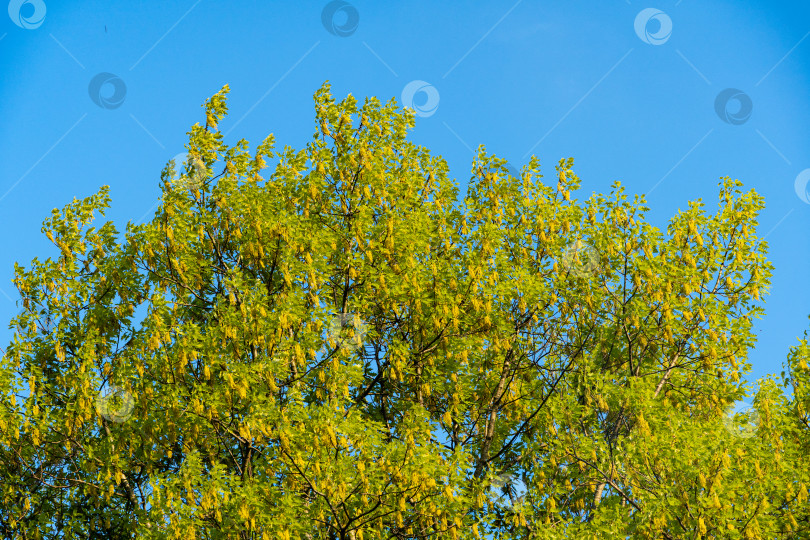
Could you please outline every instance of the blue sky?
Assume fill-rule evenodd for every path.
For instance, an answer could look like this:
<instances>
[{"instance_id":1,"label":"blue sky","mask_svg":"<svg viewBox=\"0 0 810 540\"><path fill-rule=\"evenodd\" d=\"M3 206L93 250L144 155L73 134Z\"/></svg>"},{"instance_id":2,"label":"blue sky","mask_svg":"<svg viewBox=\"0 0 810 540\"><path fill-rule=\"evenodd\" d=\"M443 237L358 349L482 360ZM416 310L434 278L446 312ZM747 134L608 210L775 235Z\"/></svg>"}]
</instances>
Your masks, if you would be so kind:
<instances>
[{"instance_id":1,"label":"blue sky","mask_svg":"<svg viewBox=\"0 0 810 540\"><path fill-rule=\"evenodd\" d=\"M58 257L57 249L39 231L52 210L111 185L112 207L105 216L123 233L127 221L138 223L150 219L159 195L159 174L166 162L182 151L190 125L203 119L201 104L226 83L230 85L229 117L221 126L228 144L245 137L253 147L272 132L279 146L304 147L314 131L313 93L328 79L336 98L373 96L403 102L403 91L411 88L420 115L410 138L444 157L465 195L474 151L478 144L520 168L535 153L549 175L559 159L572 156L583 186L573 197L583 200L619 179L630 193L648 193L649 220L660 228L691 200L702 198L713 212L720 176L736 178L766 197L758 234L766 235L775 272L764 319L755 323L760 342L751 354L752 379L780 371L788 350L808 326L810 306L808 231L810 212L804 178L810 178L810 136L807 97L810 86L810 5L805 2L757 2L670 0L650 4L639 0L478 2L249 2L231 3L197 0L162 2L62 2L11 0L8 16L0 16L1 111L0 136L0 208L5 226L0 237L0 319L7 321L16 314L18 294L12 283L14 260L29 268L32 258ZM104 85L90 98L93 80L117 83ZM733 97L716 105L717 96L728 88ZM2 325L0 339L5 345L13 334Z\"/></svg>"}]
</instances>

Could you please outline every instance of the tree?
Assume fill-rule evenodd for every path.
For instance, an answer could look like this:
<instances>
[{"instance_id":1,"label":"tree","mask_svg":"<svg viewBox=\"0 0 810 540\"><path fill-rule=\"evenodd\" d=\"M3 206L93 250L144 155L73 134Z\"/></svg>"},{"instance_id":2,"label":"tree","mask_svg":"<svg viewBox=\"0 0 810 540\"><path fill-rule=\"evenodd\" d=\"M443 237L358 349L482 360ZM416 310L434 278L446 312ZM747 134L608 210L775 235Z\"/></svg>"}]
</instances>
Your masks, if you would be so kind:
<instances>
[{"instance_id":1,"label":"tree","mask_svg":"<svg viewBox=\"0 0 810 540\"><path fill-rule=\"evenodd\" d=\"M244 538L279 539L576 538L632 537L801 538L810 531L808 507L808 343L791 350L782 384L794 386L787 398L773 378L762 381L752 411L729 422L726 409L751 390L740 377L750 370L751 318L760 315L772 268L755 230L763 198L727 177L720 182L718 212L708 215L699 200L670 220L666 235L646 222L643 197L629 202L620 184L581 203L570 196L581 185L570 158L556 164L556 186L544 185L536 157L515 176L504 161L479 148L462 208L444 160L405 140L415 115L378 99L334 101L327 82L315 95L317 132L304 150L276 149L270 135L251 154L245 139L228 148L217 126L227 115L227 85L204 105L207 120L189 131L189 162L177 177L173 162L162 171L162 202L151 223L128 227L122 241L112 223L88 226L109 204L108 187L68 205L44 223L43 232L62 252L57 260L33 261L31 271L15 264L16 283L26 309L12 322L17 330L0 366L0 529L9 538ZM54 319L49 332L37 332L38 315Z\"/></svg>"}]
</instances>

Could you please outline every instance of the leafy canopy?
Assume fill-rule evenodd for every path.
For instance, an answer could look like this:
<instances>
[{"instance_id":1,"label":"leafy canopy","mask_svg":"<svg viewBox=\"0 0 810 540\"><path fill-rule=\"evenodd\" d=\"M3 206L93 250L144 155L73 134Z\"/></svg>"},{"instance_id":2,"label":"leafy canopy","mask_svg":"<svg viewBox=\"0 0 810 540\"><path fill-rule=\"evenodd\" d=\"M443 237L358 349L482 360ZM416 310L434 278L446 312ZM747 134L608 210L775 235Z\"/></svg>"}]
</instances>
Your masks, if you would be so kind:
<instances>
[{"instance_id":1,"label":"leafy canopy","mask_svg":"<svg viewBox=\"0 0 810 540\"><path fill-rule=\"evenodd\" d=\"M620 184L580 202L573 197L580 185L572 159L559 160L551 184L545 184L535 157L515 176L506 162L479 148L462 205L445 161L405 139L415 114L375 98L334 100L326 84L315 94L316 132L306 148L276 150L271 134L251 153L244 139L229 148L218 128L227 114L227 85L204 105L206 122L190 128L187 164L168 164L161 174L161 205L150 223L127 227L123 240L109 221L98 229L89 225L110 203L108 187L55 211L42 230L62 254L14 270L24 309L12 322L16 332L0 366L0 532L18 538L470 539L475 538L801 538L810 530L807 499L810 391L806 338L788 355L788 375L761 380L750 410L731 417L728 409L749 394L747 352L753 345L752 318L760 316L772 269L756 229L763 198L728 178L721 179L717 208L711 213L700 199L671 219L665 233L645 221L644 197L629 200ZM779 387L793 385L790 398Z\"/></svg>"}]
</instances>

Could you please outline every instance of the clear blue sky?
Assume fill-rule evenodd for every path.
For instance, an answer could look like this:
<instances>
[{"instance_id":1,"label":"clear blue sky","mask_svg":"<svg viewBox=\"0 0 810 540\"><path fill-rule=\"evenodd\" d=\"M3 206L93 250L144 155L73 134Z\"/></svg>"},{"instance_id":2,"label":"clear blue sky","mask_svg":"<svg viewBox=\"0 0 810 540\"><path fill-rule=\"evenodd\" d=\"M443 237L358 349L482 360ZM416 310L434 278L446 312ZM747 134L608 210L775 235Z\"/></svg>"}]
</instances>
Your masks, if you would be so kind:
<instances>
[{"instance_id":1,"label":"clear blue sky","mask_svg":"<svg viewBox=\"0 0 810 540\"><path fill-rule=\"evenodd\" d=\"M781 371L787 351L809 325L810 207L795 190L797 176L810 166L810 107L810 5L806 2L763 2L668 0L652 4L631 0L480 2L356 2L328 5L335 13L324 22L325 2L217 2L210 0L159 2L69 2L13 0L0 25L1 96L0 203L4 226L0 235L0 319L7 321L16 314L13 261L29 267L32 258L58 257L57 250L39 231L53 209L111 185L112 205L107 215L123 233L126 222L148 220L159 195L159 173L167 161L183 151L190 125L203 120L201 104L226 83L231 86L229 118L221 125L228 144L245 137L254 147L271 131L280 146L304 147L314 129L313 93L328 78L336 98L373 96L401 101L406 87L417 89L414 105L423 109L411 139L443 156L465 194L474 148L479 144L520 168L534 152L548 174L560 158L572 156L583 185L576 198L582 200L619 179L631 193L648 193L651 223L660 227L690 200L704 198L713 212L719 178L728 174L767 199L758 234L767 236L775 272L764 319L755 323L760 342L752 353L753 378ZM99 73L111 73L118 86L107 84L91 100L89 87ZM736 96L717 112L716 97L730 87ZM12 335L3 324L0 335L4 347Z\"/></svg>"}]
</instances>

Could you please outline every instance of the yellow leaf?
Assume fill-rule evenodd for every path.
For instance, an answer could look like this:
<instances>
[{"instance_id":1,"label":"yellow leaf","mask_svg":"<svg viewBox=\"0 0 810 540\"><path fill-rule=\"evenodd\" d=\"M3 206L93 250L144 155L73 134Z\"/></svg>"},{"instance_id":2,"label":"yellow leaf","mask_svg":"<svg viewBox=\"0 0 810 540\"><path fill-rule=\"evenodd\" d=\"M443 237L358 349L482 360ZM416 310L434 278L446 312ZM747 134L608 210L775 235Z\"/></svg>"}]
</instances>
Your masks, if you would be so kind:
<instances>
[{"instance_id":1,"label":"yellow leaf","mask_svg":"<svg viewBox=\"0 0 810 540\"><path fill-rule=\"evenodd\" d=\"M334 446L336 446L336 441L335 434L331 426L327 426L326 429L326 441L331 443Z\"/></svg>"}]
</instances>

